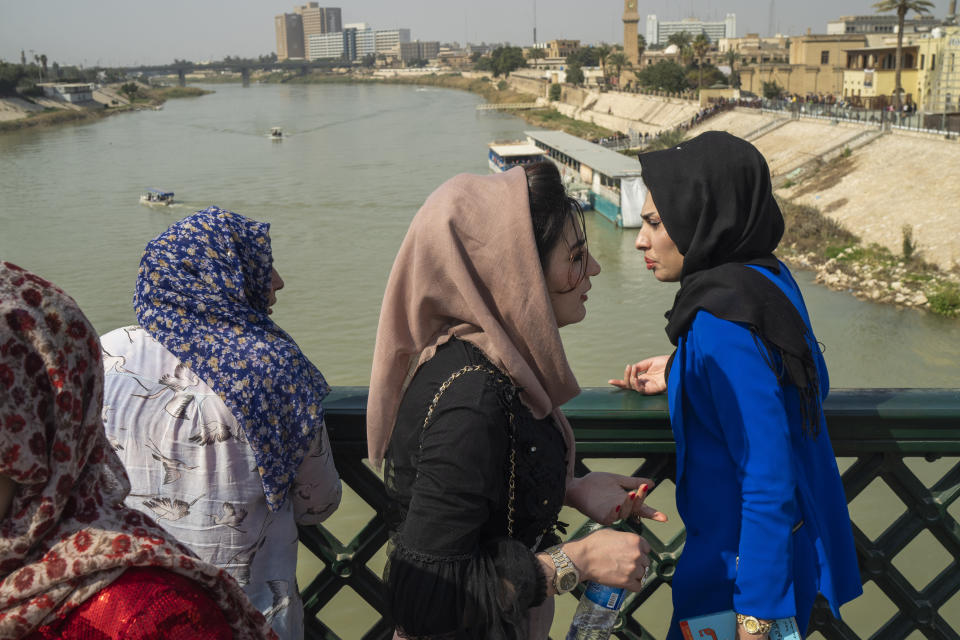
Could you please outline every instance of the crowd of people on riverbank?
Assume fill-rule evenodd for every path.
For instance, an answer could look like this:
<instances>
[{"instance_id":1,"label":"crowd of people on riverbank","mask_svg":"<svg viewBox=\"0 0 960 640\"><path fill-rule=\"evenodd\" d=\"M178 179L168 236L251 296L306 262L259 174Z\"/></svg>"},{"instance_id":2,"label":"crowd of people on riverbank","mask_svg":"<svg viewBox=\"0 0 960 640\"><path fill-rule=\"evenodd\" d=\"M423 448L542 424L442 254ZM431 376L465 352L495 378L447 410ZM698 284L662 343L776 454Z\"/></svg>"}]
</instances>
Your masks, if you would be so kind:
<instances>
[{"instance_id":1,"label":"crowd of people on riverbank","mask_svg":"<svg viewBox=\"0 0 960 640\"><path fill-rule=\"evenodd\" d=\"M303 608L296 580L297 526L323 523L339 506L342 491L324 418L325 377L270 315L284 282L274 265L269 225L215 206L184 217L148 243L140 261L133 304L138 323L98 336L74 301L56 285L19 266L0 262L0 638L303 638ZM490 176L458 175L438 187L413 218L386 283L374 347L366 420L369 463L381 469L392 507L384 514L391 533L384 594L398 638L547 639L556 596L586 581L634 591L642 589L651 565L651 545L640 535L607 527L567 541L559 510L566 505L603 526L629 519L665 522L668 517L647 503L653 480L598 471L576 476L576 441L561 407L580 392L558 330L585 320L591 281L602 269L591 253L582 212L551 162L538 162ZM793 617L802 637L819 593L834 611L862 593L850 521L823 414L829 376L800 291L786 266L772 255L784 231L766 163L754 146L727 133L711 132L667 149L640 155L646 198L636 245L656 281L681 283L665 329L676 351L631 363L611 384L626 393L667 394L676 444L676 498L688 539L672 580L673 609L668 640L680 640L686 620L728 611L739 639L767 640L772 621Z\"/></svg>"}]
</instances>

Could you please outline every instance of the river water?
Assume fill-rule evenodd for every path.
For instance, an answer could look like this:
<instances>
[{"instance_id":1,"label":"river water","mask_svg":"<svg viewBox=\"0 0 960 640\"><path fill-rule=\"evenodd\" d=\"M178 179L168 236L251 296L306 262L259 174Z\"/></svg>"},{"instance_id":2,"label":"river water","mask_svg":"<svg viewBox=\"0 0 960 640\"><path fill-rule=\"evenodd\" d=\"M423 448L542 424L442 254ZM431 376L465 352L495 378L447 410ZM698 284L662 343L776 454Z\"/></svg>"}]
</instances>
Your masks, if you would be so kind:
<instances>
[{"instance_id":1,"label":"river water","mask_svg":"<svg viewBox=\"0 0 960 640\"><path fill-rule=\"evenodd\" d=\"M338 85L216 85L211 96L169 101L162 110L122 114L89 124L15 132L0 136L0 256L49 278L73 295L101 333L134 321L131 300L139 257L145 243L177 219L212 204L271 223L275 263L286 281L273 318L292 334L333 385L367 385L380 299L392 261L411 217L433 189L457 172L487 173L486 146L491 140L519 138L528 125L509 115L474 111L479 98L464 92L403 86ZM833 387L960 387L960 321L870 303L814 285L810 273L797 272L819 339L824 345ZM587 213L589 244L604 270L594 281L585 322L562 330L570 359L582 386L603 386L609 377L619 377L626 362L669 351L662 312L670 306L676 286L658 283L645 269L641 254L633 249L633 235ZM343 540L369 515L349 496L330 526ZM179 207L152 209L137 203L141 190L154 186L176 191ZM353 602L344 601L335 626L346 637L358 637L370 618L358 623ZM277 142L266 137L271 126L283 126L285 139Z\"/></svg>"}]
</instances>

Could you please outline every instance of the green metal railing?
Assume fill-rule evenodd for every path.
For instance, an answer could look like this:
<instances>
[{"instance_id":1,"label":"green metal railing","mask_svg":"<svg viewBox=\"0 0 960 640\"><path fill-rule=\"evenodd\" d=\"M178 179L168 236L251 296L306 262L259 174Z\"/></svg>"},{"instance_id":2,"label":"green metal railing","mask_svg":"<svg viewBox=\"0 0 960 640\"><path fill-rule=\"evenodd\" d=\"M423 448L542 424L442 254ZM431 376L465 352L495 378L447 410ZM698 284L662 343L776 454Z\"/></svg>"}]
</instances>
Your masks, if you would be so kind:
<instances>
[{"instance_id":1,"label":"green metal railing","mask_svg":"<svg viewBox=\"0 0 960 640\"><path fill-rule=\"evenodd\" d=\"M919 638L960 640L960 634L948 621L955 606L960 612L960 524L949 511L960 494L960 390L910 389L859 389L832 391L825 407L830 435L838 460L851 459L850 465L840 464L848 502L852 502L876 481L883 482L897 499L883 505L892 523L870 537L852 516L861 577L866 588L871 582L892 605L891 613L876 612L878 628L862 636L832 615L823 599L815 605L809 628L828 640L894 640ZM339 638L324 622L324 607L343 589L351 589L379 613L386 610L381 579L366 565L387 541L387 529L378 514L385 510L387 499L381 479L362 461L366 455L364 424L366 387L338 388L325 402L326 418L337 467L344 482L374 509L375 514L351 540L341 541L322 526L300 528L301 541L325 567L302 591L308 638ZM645 397L635 393L604 389L588 389L564 407L577 435L578 476L588 471L583 459L643 459L633 473L659 482L675 478L675 455L665 396ZM626 600L615 636L624 639L660 640L643 627L640 606L661 588L669 584L685 538L683 531L663 541L649 528L642 532L655 551L654 571L642 590ZM910 544L932 545L931 539L942 548L940 565L921 587L914 586L897 556ZM391 638L392 626L383 616L371 622L362 639ZM940 461L937 477L921 479L909 463L913 460Z\"/></svg>"}]
</instances>

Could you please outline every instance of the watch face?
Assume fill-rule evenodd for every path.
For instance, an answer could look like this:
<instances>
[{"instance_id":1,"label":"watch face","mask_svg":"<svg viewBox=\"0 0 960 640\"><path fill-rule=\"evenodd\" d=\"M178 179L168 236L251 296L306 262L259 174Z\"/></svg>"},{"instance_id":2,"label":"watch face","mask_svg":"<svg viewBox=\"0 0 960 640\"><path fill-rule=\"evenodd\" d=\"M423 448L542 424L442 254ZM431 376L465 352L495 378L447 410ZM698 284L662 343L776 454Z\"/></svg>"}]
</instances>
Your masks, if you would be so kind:
<instances>
[{"instance_id":1,"label":"watch face","mask_svg":"<svg viewBox=\"0 0 960 640\"><path fill-rule=\"evenodd\" d=\"M760 624L758 620L754 617L746 617L743 622L743 626L746 631L751 634L755 634L759 632Z\"/></svg>"},{"instance_id":2,"label":"watch face","mask_svg":"<svg viewBox=\"0 0 960 640\"><path fill-rule=\"evenodd\" d=\"M577 577L574 572L570 572L563 575L559 577L559 587L563 592L567 592L573 589L577 585L578 581Z\"/></svg>"}]
</instances>

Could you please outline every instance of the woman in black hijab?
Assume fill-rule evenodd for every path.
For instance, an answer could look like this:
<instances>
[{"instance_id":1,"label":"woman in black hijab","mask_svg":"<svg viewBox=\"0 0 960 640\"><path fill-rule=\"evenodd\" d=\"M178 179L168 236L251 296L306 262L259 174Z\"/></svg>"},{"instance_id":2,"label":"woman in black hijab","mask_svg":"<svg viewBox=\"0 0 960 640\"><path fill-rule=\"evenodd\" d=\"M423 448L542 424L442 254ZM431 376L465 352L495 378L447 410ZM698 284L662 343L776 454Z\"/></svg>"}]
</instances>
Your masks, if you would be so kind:
<instances>
[{"instance_id":1,"label":"woman in black hijab","mask_svg":"<svg viewBox=\"0 0 960 640\"><path fill-rule=\"evenodd\" d=\"M800 292L787 267L773 256L784 229L782 214L772 194L769 171L763 156L749 143L724 132L710 132L669 149L640 155L647 196L636 246L659 281L682 283L668 317L667 334L676 348L675 353L628 366L624 378L610 383L648 393L667 390L677 453L677 504L688 534L672 583L674 613L668 640L681 640L680 620L730 610L738 613L738 638L766 639L769 620L795 617L803 636L817 592L824 594L837 616L840 605L862 593L844 492L825 425L822 403L829 389L828 374Z\"/></svg>"}]
</instances>

